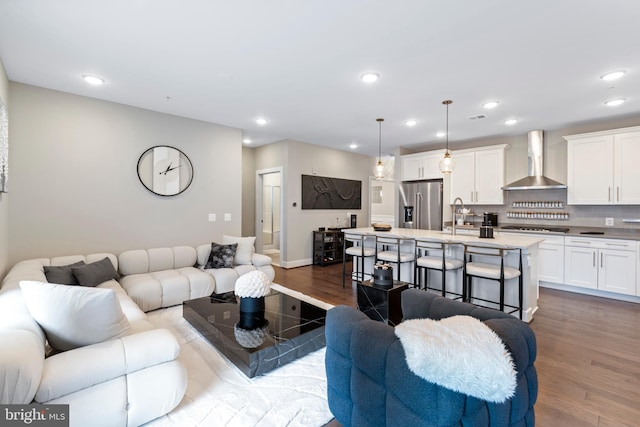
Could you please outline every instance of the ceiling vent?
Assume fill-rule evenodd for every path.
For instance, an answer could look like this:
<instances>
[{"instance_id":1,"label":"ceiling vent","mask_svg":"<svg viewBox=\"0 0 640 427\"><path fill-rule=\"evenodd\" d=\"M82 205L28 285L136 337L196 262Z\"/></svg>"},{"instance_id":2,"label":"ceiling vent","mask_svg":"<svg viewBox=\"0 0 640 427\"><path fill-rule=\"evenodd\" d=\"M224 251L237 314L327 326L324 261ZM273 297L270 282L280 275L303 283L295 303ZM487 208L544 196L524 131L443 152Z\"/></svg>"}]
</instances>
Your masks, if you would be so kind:
<instances>
[{"instance_id":1,"label":"ceiling vent","mask_svg":"<svg viewBox=\"0 0 640 427\"><path fill-rule=\"evenodd\" d=\"M483 119L487 117L487 116L483 114L479 114L479 115L469 117L469 120L474 120Z\"/></svg>"}]
</instances>

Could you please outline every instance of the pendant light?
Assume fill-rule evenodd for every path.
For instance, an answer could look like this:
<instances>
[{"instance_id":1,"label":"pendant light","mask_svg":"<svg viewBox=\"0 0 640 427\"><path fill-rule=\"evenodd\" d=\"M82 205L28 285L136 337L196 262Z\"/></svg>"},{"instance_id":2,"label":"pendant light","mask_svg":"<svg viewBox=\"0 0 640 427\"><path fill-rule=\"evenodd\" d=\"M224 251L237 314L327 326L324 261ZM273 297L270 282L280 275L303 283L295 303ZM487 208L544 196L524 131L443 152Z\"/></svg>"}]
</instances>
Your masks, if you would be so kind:
<instances>
[{"instance_id":1,"label":"pendant light","mask_svg":"<svg viewBox=\"0 0 640 427\"><path fill-rule=\"evenodd\" d=\"M384 167L381 160L381 128L382 122L385 120L382 118L377 118L376 120L379 124L379 153L377 165L375 167L374 171L374 175L377 180L380 180L384 178Z\"/></svg>"},{"instance_id":2,"label":"pendant light","mask_svg":"<svg viewBox=\"0 0 640 427\"><path fill-rule=\"evenodd\" d=\"M445 153L443 159L441 159L439 163L439 167L440 171L444 174L451 173L455 166L454 162L450 155L449 151L448 140L449 132L448 127L449 123L448 114L449 106L454 101L450 100L446 100L441 103L446 105L446 148Z\"/></svg>"}]
</instances>

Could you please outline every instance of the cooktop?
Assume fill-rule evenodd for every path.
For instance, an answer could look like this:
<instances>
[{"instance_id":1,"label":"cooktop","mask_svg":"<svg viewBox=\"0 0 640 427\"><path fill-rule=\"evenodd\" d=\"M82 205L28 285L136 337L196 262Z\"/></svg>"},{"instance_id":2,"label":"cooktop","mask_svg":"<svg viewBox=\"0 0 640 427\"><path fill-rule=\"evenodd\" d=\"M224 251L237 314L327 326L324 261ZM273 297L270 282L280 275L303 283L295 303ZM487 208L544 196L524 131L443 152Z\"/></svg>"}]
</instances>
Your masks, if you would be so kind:
<instances>
[{"instance_id":1,"label":"cooktop","mask_svg":"<svg viewBox=\"0 0 640 427\"><path fill-rule=\"evenodd\" d=\"M539 225L507 225L499 227L503 230L516 230L520 231L541 232L546 232L567 233L570 229L567 227L550 227Z\"/></svg>"}]
</instances>

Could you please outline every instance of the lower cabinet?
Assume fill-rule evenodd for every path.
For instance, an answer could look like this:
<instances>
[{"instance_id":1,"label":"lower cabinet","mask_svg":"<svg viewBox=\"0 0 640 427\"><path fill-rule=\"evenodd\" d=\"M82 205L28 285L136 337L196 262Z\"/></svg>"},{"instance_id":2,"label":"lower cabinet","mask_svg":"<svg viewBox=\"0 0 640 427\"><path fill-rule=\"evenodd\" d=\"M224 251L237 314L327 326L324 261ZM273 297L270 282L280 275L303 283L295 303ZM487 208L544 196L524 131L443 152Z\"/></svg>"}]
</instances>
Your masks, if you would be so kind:
<instances>
[{"instance_id":1,"label":"lower cabinet","mask_svg":"<svg viewBox=\"0 0 640 427\"><path fill-rule=\"evenodd\" d=\"M538 279L542 281L561 284L564 283L565 261L565 257L564 236L554 236L546 238L543 242L539 244L538 251Z\"/></svg>"},{"instance_id":2,"label":"lower cabinet","mask_svg":"<svg viewBox=\"0 0 640 427\"><path fill-rule=\"evenodd\" d=\"M565 265L564 284L629 295L636 295L636 242L622 240L600 239L592 239L573 237L567 237L565 248Z\"/></svg>"}]
</instances>

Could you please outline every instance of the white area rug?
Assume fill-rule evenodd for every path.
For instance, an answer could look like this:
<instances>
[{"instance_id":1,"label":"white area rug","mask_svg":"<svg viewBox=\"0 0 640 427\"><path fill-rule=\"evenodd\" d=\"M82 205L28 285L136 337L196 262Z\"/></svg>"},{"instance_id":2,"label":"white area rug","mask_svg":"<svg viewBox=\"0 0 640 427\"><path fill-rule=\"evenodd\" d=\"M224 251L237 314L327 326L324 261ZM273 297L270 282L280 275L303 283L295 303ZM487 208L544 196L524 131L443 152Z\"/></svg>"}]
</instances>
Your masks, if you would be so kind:
<instances>
[{"instance_id":1,"label":"white area rug","mask_svg":"<svg viewBox=\"0 0 640 427\"><path fill-rule=\"evenodd\" d=\"M149 320L157 326L171 330L180 342L181 350L180 358L188 370L188 384L185 396L180 404L170 413L145 425L159 427L167 426L176 427L198 426L203 427L236 426L240 427L251 426L275 427L290 426L311 427L324 425L333 418L328 406L324 357L325 349L321 349L262 376L249 379L197 332L182 316L182 305L148 313ZM328 309L333 306L273 283L271 288Z\"/></svg>"}]
</instances>

